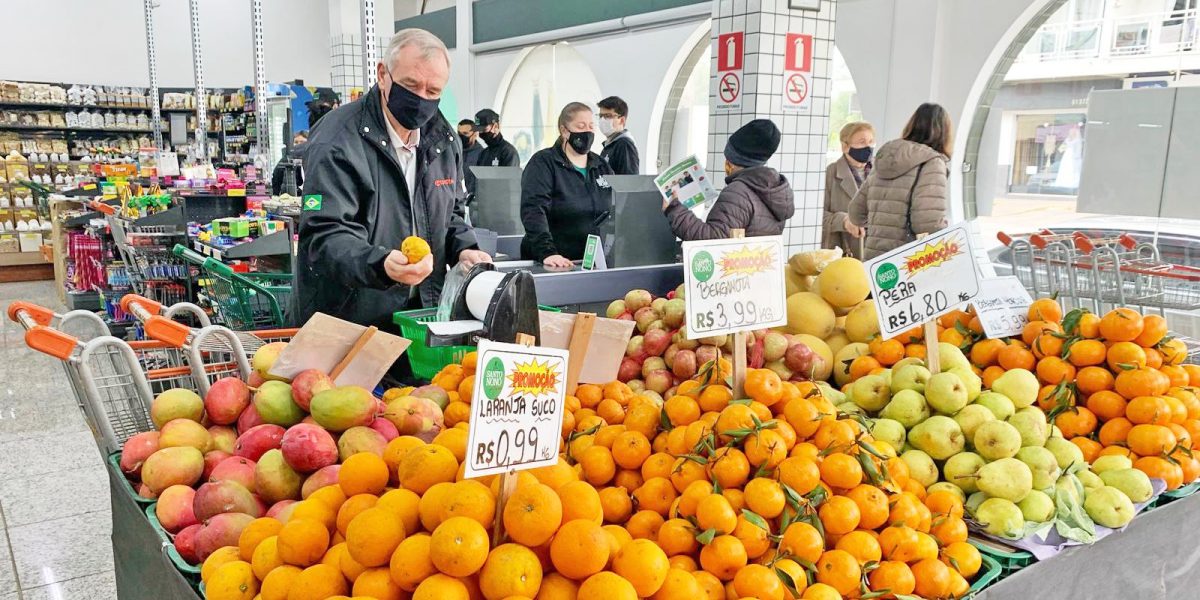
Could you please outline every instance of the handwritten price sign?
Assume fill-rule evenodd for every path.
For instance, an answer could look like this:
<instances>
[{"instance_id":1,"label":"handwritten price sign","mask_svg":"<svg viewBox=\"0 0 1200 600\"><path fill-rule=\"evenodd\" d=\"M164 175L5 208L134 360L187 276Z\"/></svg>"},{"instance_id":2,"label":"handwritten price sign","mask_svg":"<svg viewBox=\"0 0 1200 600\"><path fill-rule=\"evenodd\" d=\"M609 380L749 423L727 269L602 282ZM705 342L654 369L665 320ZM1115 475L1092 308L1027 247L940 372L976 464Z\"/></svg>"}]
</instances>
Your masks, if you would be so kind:
<instances>
[{"instance_id":1,"label":"handwritten price sign","mask_svg":"<svg viewBox=\"0 0 1200 600\"><path fill-rule=\"evenodd\" d=\"M686 334L689 339L781 326L787 322L783 271L785 253L782 236L683 242L685 273Z\"/></svg>"},{"instance_id":2,"label":"handwritten price sign","mask_svg":"<svg viewBox=\"0 0 1200 600\"><path fill-rule=\"evenodd\" d=\"M1020 334L1028 321L1027 316L1029 307L1033 301L1027 290L1016 277L1008 276L988 279L981 281L981 292L973 303L986 335L990 338L1000 338Z\"/></svg>"},{"instance_id":3,"label":"handwritten price sign","mask_svg":"<svg viewBox=\"0 0 1200 600\"><path fill-rule=\"evenodd\" d=\"M478 349L478 370L473 390L465 472L467 478L524 470L556 464L560 448L568 359L568 352L564 349L532 347L481 340Z\"/></svg>"},{"instance_id":4,"label":"handwritten price sign","mask_svg":"<svg viewBox=\"0 0 1200 600\"><path fill-rule=\"evenodd\" d=\"M955 308L973 300L980 292L978 271L973 252L970 233L965 224L959 224L905 245L872 260L866 264L883 339L890 338L904 331L945 314Z\"/></svg>"}]
</instances>

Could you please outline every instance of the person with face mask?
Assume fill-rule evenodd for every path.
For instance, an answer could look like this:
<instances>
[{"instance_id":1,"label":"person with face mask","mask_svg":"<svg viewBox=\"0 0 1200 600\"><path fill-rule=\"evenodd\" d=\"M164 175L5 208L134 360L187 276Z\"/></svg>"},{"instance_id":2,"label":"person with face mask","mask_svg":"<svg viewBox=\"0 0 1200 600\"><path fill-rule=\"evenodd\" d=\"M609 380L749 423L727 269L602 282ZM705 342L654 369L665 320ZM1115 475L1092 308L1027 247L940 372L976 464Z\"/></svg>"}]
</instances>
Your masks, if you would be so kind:
<instances>
[{"instance_id":1,"label":"person with face mask","mask_svg":"<svg viewBox=\"0 0 1200 600\"><path fill-rule=\"evenodd\" d=\"M487 146L481 154L476 165L481 166L519 166L520 160L516 148L504 138L501 132L500 117L496 112L490 109L483 109L475 114L474 129L478 134L479 139Z\"/></svg>"},{"instance_id":2,"label":"person with face mask","mask_svg":"<svg viewBox=\"0 0 1200 600\"><path fill-rule=\"evenodd\" d=\"M587 236L591 234L599 235L600 226L611 216L611 188L605 176L614 174L608 163L590 150L594 142L593 113L588 105L573 101L564 107L558 119L559 137L553 146L539 151L529 159L522 176L521 218L525 231L521 244L522 259L537 261L550 268L571 268L573 261L583 257Z\"/></svg>"},{"instance_id":3,"label":"person with face mask","mask_svg":"<svg viewBox=\"0 0 1200 600\"><path fill-rule=\"evenodd\" d=\"M742 229L747 237L779 235L783 230L785 222L795 211L794 195L788 180L776 170L765 165L778 148L781 140L781 133L774 123L767 119L755 119L744 125L731 135L724 150L726 183L704 221L676 199L664 201L663 210L675 235L684 241L688 241L729 238L732 229Z\"/></svg>"},{"instance_id":4,"label":"person with face mask","mask_svg":"<svg viewBox=\"0 0 1200 600\"><path fill-rule=\"evenodd\" d=\"M822 240L822 249L842 248L844 255L861 259L859 229L851 223L847 224L847 213L850 203L871 171L875 137L874 126L862 120L843 125L839 135L843 155L826 168Z\"/></svg>"},{"instance_id":5,"label":"person with face mask","mask_svg":"<svg viewBox=\"0 0 1200 600\"><path fill-rule=\"evenodd\" d=\"M639 156L637 148L631 136L626 129L628 106L620 97L612 96L598 102L599 118L598 126L600 133L606 137L601 156L612 168L615 175L635 175L639 173Z\"/></svg>"},{"instance_id":6,"label":"person with face mask","mask_svg":"<svg viewBox=\"0 0 1200 600\"><path fill-rule=\"evenodd\" d=\"M465 222L462 149L454 129L439 112L439 100L449 77L449 53L435 35L421 29L404 29L393 37L377 67L377 84L357 100L331 111L314 130L305 153L306 180L300 219L292 320L301 325L317 311L360 324L394 331L393 314L401 310L438 305L448 266L490 261L489 255L479 250L474 232ZM428 242L432 253L413 264L398 250L407 236L419 236Z\"/></svg>"},{"instance_id":7,"label":"person with face mask","mask_svg":"<svg viewBox=\"0 0 1200 600\"><path fill-rule=\"evenodd\" d=\"M484 150L483 146L477 141L478 135L474 130L474 121L470 119L462 119L458 124L457 130L463 150L463 164L468 203L472 201L475 194L476 178L469 167L479 165L478 160Z\"/></svg>"}]
</instances>

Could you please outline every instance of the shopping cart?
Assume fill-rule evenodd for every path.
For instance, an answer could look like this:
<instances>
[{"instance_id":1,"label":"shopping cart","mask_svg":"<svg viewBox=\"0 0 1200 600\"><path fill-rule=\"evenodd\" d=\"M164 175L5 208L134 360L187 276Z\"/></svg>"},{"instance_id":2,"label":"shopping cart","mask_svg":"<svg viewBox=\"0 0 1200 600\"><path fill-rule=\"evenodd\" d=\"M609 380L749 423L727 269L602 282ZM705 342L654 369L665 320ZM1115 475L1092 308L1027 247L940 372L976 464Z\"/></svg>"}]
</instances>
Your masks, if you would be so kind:
<instances>
[{"instance_id":1,"label":"shopping cart","mask_svg":"<svg viewBox=\"0 0 1200 600\"><path fill-rule=\"evenodd\" d=\"M171 252L171 248L179 241L186 238L186 232L175 225L138 225L135 221L124 218L115 206L93 201L89 206L104 214L131 288L138 293L164 304L169 305L188 300L190 295L188 287L183 283L190 280L188 265Z\"/></svg>"},{"instance_id":2,"label":"shopping cart","mask_svg":"<svg viewBox=\"0 0 1200 600\"><path fill-rule=\"evenodd\" d=\"M286 327L285 308L292 292L292 273L240 273L221 261L197 253L178 243L172 250L173 255L201 268L206 276L205 292L208 300L221 323L230 328L241 331Z\"/></svg>"},{"instance_id":3,"label":"shopping cart","mask_svg":"<svg viewBox=\"0 0 1200 600\"><path fill-rule=\"evenodd\" d=\"M1124 303L1120 292L1124 287L1119 266L1121 260L1130 258L1130 253L1138 244L1125 234L1107 238L1090 238L1081 232L1055 233L1047 229L1024 236L1015 236L1000 232L996 235L1010 250L1013 273L1034 297L1055 296L1068 308L1089 308L1095 312L1100 312L1105 302L1114 306Z\"/></svg>"}]
</instances>

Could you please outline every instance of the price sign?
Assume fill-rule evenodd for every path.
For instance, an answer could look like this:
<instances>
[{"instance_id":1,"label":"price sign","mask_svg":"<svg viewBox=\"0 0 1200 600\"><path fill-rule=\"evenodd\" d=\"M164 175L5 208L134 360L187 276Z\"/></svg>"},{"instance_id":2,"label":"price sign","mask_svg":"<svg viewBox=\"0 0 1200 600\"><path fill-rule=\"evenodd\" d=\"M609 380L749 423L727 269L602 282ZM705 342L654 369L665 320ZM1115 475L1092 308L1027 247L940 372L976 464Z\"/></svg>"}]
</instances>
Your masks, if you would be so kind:
<instances>
[{"instance_id":1,"label":"price sign","mask_svg":"<svg viewBox=\"0 0 1200 600\"><path fill-rule=\"evenodd\" d=\"M1032 303L1032 298L1019 279L1013 276L984 279L980 283L981 291L973 303L987 338L998 338L1019 335L1027 323L1028 308Z\"/></svg>"},{"instance_id":2,"label":"price sign","mask_svg":"<svg viewBox=\"0 0 1200 600\"><path fill-rule=\"evenodd\" d=\"M556 464L560 449L568 363L568 350L527 346L481 340L478 349L478 370L473 389L465 471L465 477L470 478L536 468Z\"/></svg>"},{"instance_id":3,"label":"price sign","mask_svg":"<svg viewBox=\"0 0 1200 600\"><path fill-rule=\"evenodd\" d=\"M980 292L978 270L971 243L971 235L964 222L907 244L866 263L882 336L886 339L945 314L957 307L972 301Z\"/></svg>"},{"instance_id":4,"label":"price sign","mask_svg":"<svg viewBox=\"0 0 1200 600\"><path fill-rule=\"evenodd\" d=\"M686 334L689 339L781 326L787 322L784 278L783 274L785 254L782 236L685 242L682 246L685 275Z\"/></svg>"}]
</instances>

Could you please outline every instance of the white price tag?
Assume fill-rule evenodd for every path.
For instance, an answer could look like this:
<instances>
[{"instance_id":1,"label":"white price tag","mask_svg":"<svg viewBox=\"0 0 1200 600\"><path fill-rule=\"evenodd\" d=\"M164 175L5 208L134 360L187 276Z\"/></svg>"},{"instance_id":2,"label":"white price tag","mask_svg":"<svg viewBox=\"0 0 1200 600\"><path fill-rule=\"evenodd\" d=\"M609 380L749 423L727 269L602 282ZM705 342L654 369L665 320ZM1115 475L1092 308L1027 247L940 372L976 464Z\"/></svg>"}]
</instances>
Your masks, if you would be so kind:
<instances>
[{"instance_id":1,"label":"white price tag","mask_svg":"<svg viewBox=\"0 0 1200 600\"><path fill-rule=\"evenodd\" d=\"M682 243L685 276L686 332L688 339L781 326L787 322L784 276L784 244L781 236L686 242Z\"/></svg>"},{"instance_id":2,"label":"white price tag","mask_svg":"<svg viewBox=\"0 0 1200 600\"><path fill-rule=\"evenodd\" d=\"M969 231L964 222L907 244L867 262L866 266L883 339L891 338L904 331L936 318L974 299L980 292L979 278Z\"/></svg>"},{"instance_id":3,"label":"white price tag","mask_svg":"<svg viewBox=\"0 0 1200 600\"><path fill-rule=\"evenodd\" d=\"M1029 293L1017 277L1013 276L987 278L980 281L981 289L979 296L972 301L987 338L1001 338L1020 334L1027 323L1028 308L1033 301Z\"/></svg>"},{"instance_id":4,"label":"white price tag","mask_svg":"<svg viewBox=\"0 0 1200 600\"><path fill-rule=\"evenodd\" d=\"M560 449L568 360L568 350L526 346L481 340L478 349L478 370L475 379L464 477L469 478L530 469L556 464Z\"/></svg>"}]
</instances>

